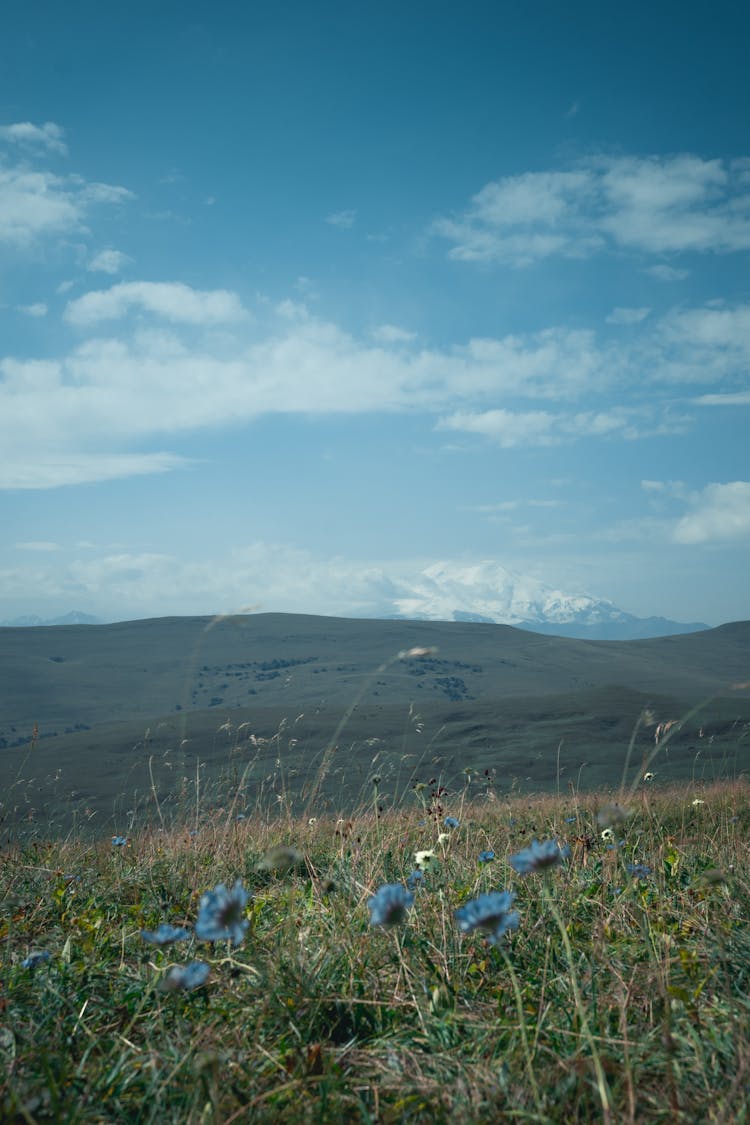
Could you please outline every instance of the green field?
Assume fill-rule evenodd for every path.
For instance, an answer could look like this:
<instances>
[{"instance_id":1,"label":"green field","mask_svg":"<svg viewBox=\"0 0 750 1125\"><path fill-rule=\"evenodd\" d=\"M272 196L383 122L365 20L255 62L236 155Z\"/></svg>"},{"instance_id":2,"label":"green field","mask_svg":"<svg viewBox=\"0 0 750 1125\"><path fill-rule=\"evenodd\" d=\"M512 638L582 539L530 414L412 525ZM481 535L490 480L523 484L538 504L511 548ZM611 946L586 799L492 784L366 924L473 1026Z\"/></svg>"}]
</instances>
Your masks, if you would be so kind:
<instances>
[{"instance_id":1,"label":"green field","mask_svg":"<svg viewBox=\"0 0 750 1125\"><path fill-rule=\"evenodd\" d=\"M611 830L601 827L608 795L473 800L432 787L414 794L399 811L377 815L377 785L351 818L265 816L259 808L237 822L231 790L223 813L186 807L172 831L136 829L126 843L35 840L7 854L2 865L0 1057L0 1118L6 1122L125 1123L379 1123L593 1122L746 1123L750 1088L750 887L747 871L750 807L748 785L736 782L656 790L644 783L627 792ZM490 945L483 930L460 931L455 911L484 893L508 890L519 924ZM202 894L239 879L249 898L233 917L237 944L199 930ZM372 924L369 903L381 885L408 882L420 850L423 875L410 908L391 929ZM544 873L518 874L509 861L535 837L570 846L570 857ZM161 949L143 938L165 922L187 931L184 941ZM196 960L201 978L188 990L185 969Z\"/></svg>"}]
</instances>

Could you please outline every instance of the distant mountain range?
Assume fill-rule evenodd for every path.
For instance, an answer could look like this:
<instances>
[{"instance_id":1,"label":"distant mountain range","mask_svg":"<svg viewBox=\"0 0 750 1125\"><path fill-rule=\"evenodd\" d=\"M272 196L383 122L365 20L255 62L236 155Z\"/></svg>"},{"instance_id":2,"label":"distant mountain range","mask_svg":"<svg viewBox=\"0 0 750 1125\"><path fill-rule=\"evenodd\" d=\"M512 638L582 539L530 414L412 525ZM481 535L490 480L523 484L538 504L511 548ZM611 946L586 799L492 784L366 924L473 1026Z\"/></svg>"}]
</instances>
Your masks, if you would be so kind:
<instances>
[{"instance_id":1,"label":"distant mountain range","mask_svg":"<svg viewBox=\"0 0 750 1125\"><path fill-rule=\"evenodd\" d=\"M99 618L79 611L72 611L65 615L52 618L44 619L36 615L27 615L18 617L14 619L0 621L0 626L7 627L28 627L51 626L84 625L92 625L103 624Z\"/></svg>"},{"instance_id":2,"label":"distant mountain range","mask_svg":"<svg viewBox=\"0 0 750 1125\"><path fill-rule=\"evenodd\" d=\"M367 619L452 621L510 625L538 633L580 639L605 640L634 640L689 633L709 629L704 622L678 622L658 616L640 618L619 608L611 601L582 594L569 594L531 577L511 571L491 560L474 564L438 562L415 574L385 577L380 590L376 581L372 603L360 609L356 616ZM33 615L2 621L0 625L14 627L103 624L97 617L75 610L64 616L46 619Z\"/></svg>"}]
</instances>

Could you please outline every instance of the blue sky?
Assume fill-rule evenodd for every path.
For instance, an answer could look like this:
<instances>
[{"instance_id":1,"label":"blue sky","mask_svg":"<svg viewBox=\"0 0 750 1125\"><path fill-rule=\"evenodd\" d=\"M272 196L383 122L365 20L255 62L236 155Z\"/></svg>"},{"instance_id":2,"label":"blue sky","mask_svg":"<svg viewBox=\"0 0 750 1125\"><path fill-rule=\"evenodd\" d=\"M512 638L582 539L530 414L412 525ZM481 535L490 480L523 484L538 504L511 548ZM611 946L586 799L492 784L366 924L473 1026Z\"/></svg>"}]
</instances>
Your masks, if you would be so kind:
<instances>
[{"instance_id":1,"label":"blue sky","mask_svg":"<svg viewBox=\"0 0 750 1125\"><path fill-rule=\"evenodd\" d=\"M439 559L459 570L486 559L569 592L608 598L631 613L713 623L750 617L747 577L750 540L750 157L746 15L739 5L556 3L134 3L124 6L9 1L0 47L0 617L83 609L105 618L259 609L351 614L387 612L393 593Z\"/></svg>"}]
</instances>

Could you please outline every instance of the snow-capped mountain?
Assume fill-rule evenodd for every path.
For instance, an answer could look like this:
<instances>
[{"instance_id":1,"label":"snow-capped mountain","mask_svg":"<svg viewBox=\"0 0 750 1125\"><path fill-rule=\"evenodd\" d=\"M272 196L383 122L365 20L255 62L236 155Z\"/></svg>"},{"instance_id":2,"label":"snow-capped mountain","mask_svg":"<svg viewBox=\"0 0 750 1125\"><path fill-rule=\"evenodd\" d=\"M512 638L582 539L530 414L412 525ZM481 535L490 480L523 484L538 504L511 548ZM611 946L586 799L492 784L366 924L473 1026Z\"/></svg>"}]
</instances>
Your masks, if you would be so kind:
<instances>
[{"instance_id":1,"label":"snow-capped mountain","mask_svg":"<svg viewBox=\"0 0 750 1125\"><path fill-rule=\"evenodd\" d=\"M690 632L708 628L704 623L678 623L661 617L639 618L620 609L610 601L583 594L568 594L531 577L512 572L491 560L474 564L439 562L428 567L415 576L395 582L397 592L388 615L396 618L487 622L511 625L539 632L575 637L607 639L628 639Z\"/></svg>"}]
</instances>

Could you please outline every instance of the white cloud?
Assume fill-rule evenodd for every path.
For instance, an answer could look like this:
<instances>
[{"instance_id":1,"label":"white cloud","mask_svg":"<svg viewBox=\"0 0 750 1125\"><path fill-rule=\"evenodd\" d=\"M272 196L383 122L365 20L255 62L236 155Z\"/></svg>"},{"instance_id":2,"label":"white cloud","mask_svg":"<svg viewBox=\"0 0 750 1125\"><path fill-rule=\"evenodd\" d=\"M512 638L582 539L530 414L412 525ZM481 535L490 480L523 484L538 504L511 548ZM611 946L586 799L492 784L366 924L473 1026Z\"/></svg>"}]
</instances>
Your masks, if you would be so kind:
<instances>
[{"instance_id":1,"label":"white cloud","mask_svg":"<svg viewBox=\"0 0 750 1125\"><path fill-rule=\"evenodd\" d=\"M690 497L692 510L679 519L674 528L673 537L677 542L688 545L722 542L750 537L750 481L735 481L728 483L712 483Z\"/></svg>"},{"instance_id":2,"label":"white cloud","mask_svg":"<svg viewBox=\"0 0 750 1125\"><path fill-rule=\"evenodd\" d=\"M86 232L86 220L94 205L121 203L134 197L127 189L103 184L88 184L77 176L59 177L47 171L36 171L20 166L0 168L0 241L23 247L33 243L40 238Z\"/></svg>"},{"instance_id":3,"label":"white cloud","mask_svg":"<svg viewBox=\"0 0 750 1125\"><path fill-rule=\"evenodd\" d=\"M394 325L388 324L383 324L372 329L370 334L372 338L378 342L388 344L408 343L416 339L416 334Z\"/></svg>"},{"instance_id":4,"label":"white cloud","mask_svg":"<svg viewBox=\"0 0 750 1125\"><path fill-rule=\"evenodd\" d=\"M670 266L662 263L648 267L645 272L658 280L665 282L675 282L685 280L689 275L689 270Z\"/></svg>"},{"instance_id":5,"label":"white cloud","mask_svg":"<svg viewBox=\"0 0 750 1125\"><path fill-rule=\"evenodd\" d=\"M632 325L642 322L649 314L651 310L647 307L638 308L620 307L615 307L612 311L606 318L606 323L616 325Z\"/></svg>"},{"instance_id":6,"label":"white cloud","mask_svg":"<svg viewBox=\"0 0 750 1125\"><path fill-rule=\"evenodd\" d=\"M644 347L651 350L651 357L645 356L645 361L662 381L685 383L716 383L725 379L741 379L745 383L750 362L750 304L727 307L709 306L675 309L664 316L656 326L654 339L645 342Z\"/></svg>"},{"instance_id":7,"label":"white cloud","mask_svg":"<svg viewBox=\"0 0 750 1125\"><path fill-rule=\"evenodd\" d=\"M565 412L533 411L529 412L495 409L481 412L459 411L438 421L436 428L440 430L452 430L482 435L498 442L502 448L556 444L563 441L617 436L630 441L647 436L684 431L685 419L673 418L668 415L655 419L651 410L645 407L629 408L615 406L605 410L571 413Z\"/></svg>"},{"instance_id":8,"label":"white cloud","mask_svg":"<svg viewBox=\"0 0 750 1125\"><path fill-rule=\"evenodd\" d=\"M487 184L474 196L469 207L457 217L438 219L432 230L452 243L448 256L461 260L505 262L519 267L556 254L571 258L590 256L611 245L661 254L689 251L731 252L750 248L750 217L747 212L748 195L741 161L706 160L691 154L662 157L594 157L580 162L574 170L527 173ZM661 280L678 279L668 266L659 266Z\"/></svg>"},{"instance_id":9,"label":"white cloud","mask_svg":"<svg viewBox=\"0 0 750 1125\"><path fill-rule=\"evenodd\" d=\"M234 294L199 293L184 286L134 283L72 301L68 315L82 327L125 312L134 305L163 316L150 327L125 325L120 336L88 338L61 359L0 359L0 448L5 465L0 478L3 487L42 487L168 468L180 462L165 453L127 455L128 446L162 435L243 422L270 413L336 414L410 410L443 411L470 404L504 401L508 396L574 398L583 391L592 395L616 362L599 356L591 333L550 330L527 337L470 340L467 345L446 350L383 347L355 338L290 301L278 307L260 338L257 323L248 318L242 323L240 340L215 335L215 323L242 310ZM189 340L163 323L178 317L195 329Z\"/></svg>"},{"instance_id":10,"label":"white cloud","mask_svg":"<svg viewBox=\"0 0 750 1125\"><path fill-rule=\"evenodd\" d=\"M168 613L204 613L256 611L315 612L344 615L386 610L396 592L391 579L380 568L354 560L318 557L305 550L282 544L257 542L225 552L206 562L191 562L165 553L125 552L75 560L63 571L65 583L73 586L89 604L122 605L130 615L150 615Z\"/></svg>"},{"instance_id":11,"label":"white cloud","mask_svg":"<svg viewBox=\"0 0 750 1125\"><path fill-rule=\"evenodd\" d=\"M686 493L686 487L683 481L677 480L664 481L645 479L641 481L641 488L647 492L671 496L684 497Z\"/></svg>"},{"instance_id":12,"label":"white cloud","mask_svg":"<svg viewBox=\"0 0 750 1125\"><path fill-rule=\"evenodd\" d=\"M44 489L145 475L173 470L185 464L184 459L169 453L121 454L99 453L82 453L63 448L38 450L34 457L23 457L22 450L8 447L9 456L0 460L0 490L25 490Z\"/></svg>"},{"instance_id":13,"label":"white cloud","mask_svg":"<svg viewBox=\"0 0 750 1125\"><path fill-rule=\"evenodd\" d=\"M48 308L46 304L41 302L37 302L29 305L22 305L16 306L16 310L33 318L41 318L46 316L48 312Z\"/></svg>"},{"instance_id":14,"label":"white cloud","mask_svg":"<svg viewBox=\"0 0 750 1125\"><path fill-rule=\"evenodd\" d=\"M750 390L731 393L708 394L699 396L693 400L697 405L719 406L750 405Z\"/></svg>"},{"instance_id":15,"label":"white cloud","mask_svg":"<svg viewBox=\"0 0 750 1125\"><path fill-rule=\"evenodd\" d=\"M54 122L47 122L40 126L26 121L5 126L0 126L0 142L3 141L29 148L41 148L60 155L67 155L67 147L63 140L64 130Z\"/></svg>"},{"instance_id":16,"label":"white cloud","mask_svg":"<svg viewBox=\"0 0 750 1125\"><path fill-rule=\"evenodd\" d=\"M689 416L677 414L667 401L646 405L654 386L701 378L714 386L745 376L750 343L744 343L750 308L682 310L657 322L635 343L603 343L593 332L555 328L524 335L474 339L448 349L398 346L402 330L386 325L387 344L360 339L317 317L299 302L260 303L258 316L245 315L237 295L224 291L199 292L181 284L136 282L89 294L69 303L67 317L84 330L91 326L99 333L106 318L123 318L129 310L149 312L149 321L129 320L104 335L92 335L59 359L0 358L0 449L7 464L0 478L4 487L51 487L63 483L168 469L182 463L164 450L164 436L247 422L264 415L290 413L337 415L419 410L435 418L439 429L484 436L508 448L597 438L626 440L685 431L692 424ZM145 441L158 442L157 452L144 452Z\"/></svg>"},{"instance_id":17,"label":"white cloud","mask_svg":"<svg viewBox=\"0 0 750 1125\"><path fill-rule=\"evenodd\" d=\"M456 412L447 417L440 419L436 426L437 430L454 430L489 437L498 442L502 448L514 448L519 446L552 444L557 438L552 434L557 421L555 415L545 411L517 412L501 409L496 409L482 412Z\"/></svg>"},{"instance_id":18,"label":"white cloud","mask_svg":"<svg viewBox=\"0 0 750 1125\"><path fill-rule=\"evenodd\" d=\"M219 324L243 319L245 313L237 295L226 290L200 291L178 282L159 283L143 282L119 283L108 290L90 292L68 303L64 314L67 321L80 327L123 318L132 310L149 312L174 323L205 325Z\"/></svg>"},{"instance_id":19,"label":"white cloud","mask_svg":"<svg viewBox=\"0 0 750 1125\"><path fill-rule=\"evenodd\" d=\"M119 273L123 267L133 260L122 252L114 249L109 248L102 250L93 256L89 261L86 267L89 272L103 272L112 275Z\"/></svg>"},{"instance_id":20,"label":"white cloud","mask_svg":"<svg viewBox=\"0 0 750 1125\"><path fill-rule=\"evenodd\" d=\"M54 542L48 541L28 541L26 542L20 542L13 544L15 549L29 551L45 553L53 553L60 550L60 545Z\"/></svg>"},{"instance_id":21,"label":"white cloud","mask_svg":"<svg viewBox=\"0 0 750 1125\"><path fill-rule=\"evenodd\" d=\"M331 213L325 217L325 222L341 229L348 229L352 227L356 221L357 215L357 210L349 209Z\"/></svg>"}]
</instances>

